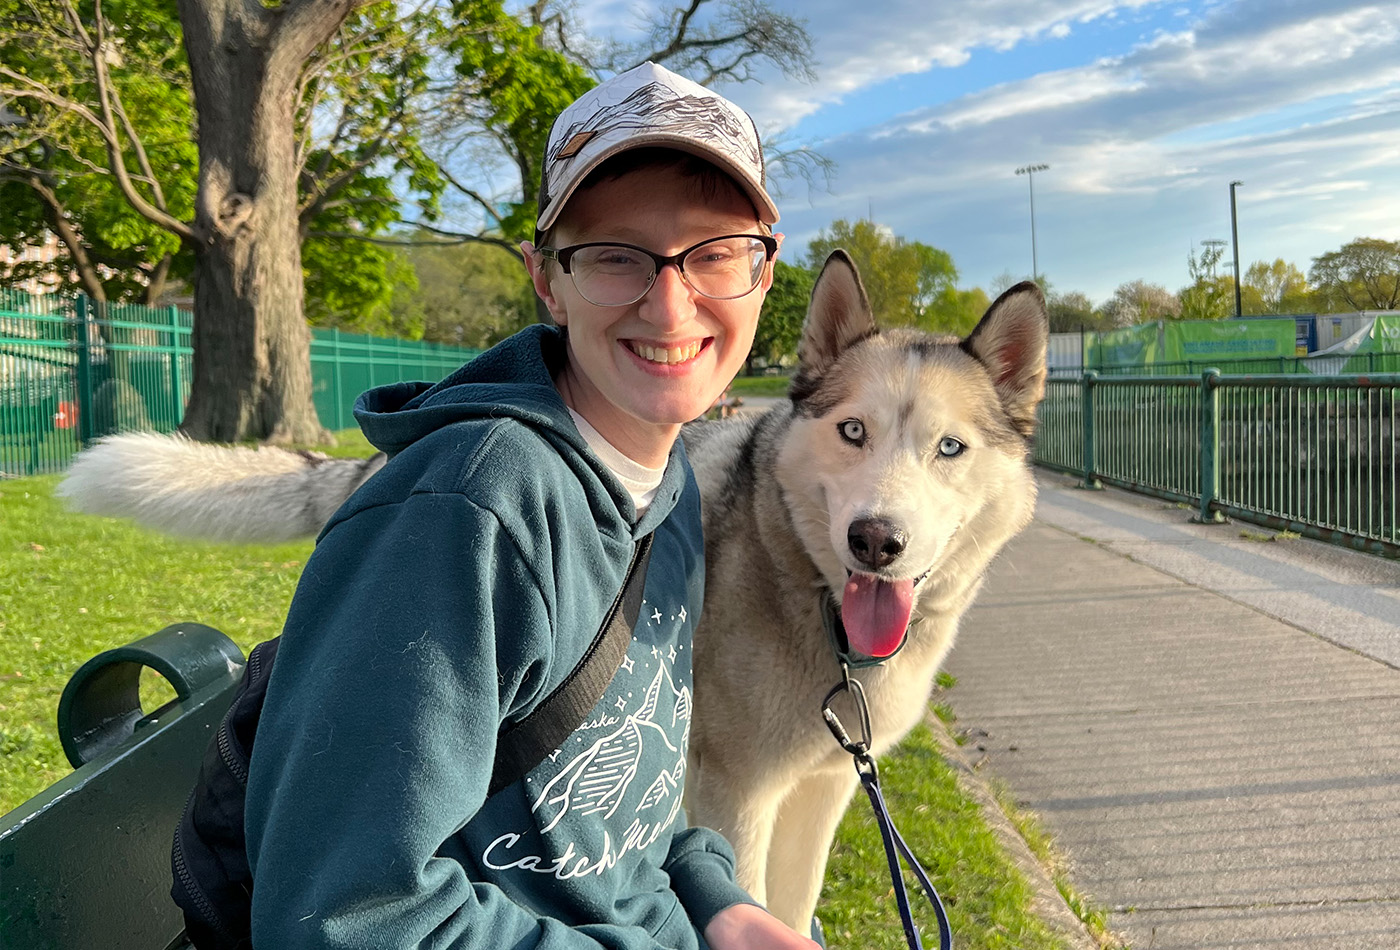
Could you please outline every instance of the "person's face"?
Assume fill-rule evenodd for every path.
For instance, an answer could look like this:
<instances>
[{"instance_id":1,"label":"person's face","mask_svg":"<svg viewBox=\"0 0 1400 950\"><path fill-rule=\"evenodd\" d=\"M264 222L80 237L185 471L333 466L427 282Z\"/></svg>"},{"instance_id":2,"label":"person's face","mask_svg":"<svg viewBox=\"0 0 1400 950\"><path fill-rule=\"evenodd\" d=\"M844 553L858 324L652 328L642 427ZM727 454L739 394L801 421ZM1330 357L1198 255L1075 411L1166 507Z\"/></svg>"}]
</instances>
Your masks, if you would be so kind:
<instances>
[{"instance_id":1,"label":"person's face","mask_svg":"<svg viewBox=\"0 0 1400 950\"><path fill-rule=\"evenodd\" d=\"M642 299L626 306L599 306L586 301L556 263L547 264L528 242L523 248L534 286L559 325L568 327L568 363L557 383L568 405L590 422L612 445L642 464L662 465L681 425L702 415L730 383L750 351L762 302L772 280L772 262L765 264L758 286L745 296L727 300L710 299L694 291L673 264L663 267ZM550 242L555 248L588 242L618 241L669 256L711 238L742 233L763 234L752 203L735 186L707 196L678 169L652 166L603 182L572 196Z\"/></svg>"}]
</instances>

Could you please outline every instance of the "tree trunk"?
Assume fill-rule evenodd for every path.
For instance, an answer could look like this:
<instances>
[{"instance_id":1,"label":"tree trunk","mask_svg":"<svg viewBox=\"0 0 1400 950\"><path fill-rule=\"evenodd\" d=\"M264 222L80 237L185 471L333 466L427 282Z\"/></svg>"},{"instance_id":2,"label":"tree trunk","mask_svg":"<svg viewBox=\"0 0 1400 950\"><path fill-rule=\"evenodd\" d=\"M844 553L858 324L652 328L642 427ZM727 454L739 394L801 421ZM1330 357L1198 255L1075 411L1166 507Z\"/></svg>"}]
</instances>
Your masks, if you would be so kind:
<instances>
[{"instance_id":1,"label":"tree trunk","mask_svg":"<svg viewBox=\"0 0 1400 950\"><path fill-rule=\"evenodd\" d=\"M306 58L341 25L350 8L350 0L290 0L274 8L244 0L178 0L198 113L200 177L195 226L202 239L195 247L192 395L180 430L195 439L213 441L318 442L327 437L313 404L308 332L303 313L303 291L298 214L296 95Z\"/></svg>"}]
</instances>

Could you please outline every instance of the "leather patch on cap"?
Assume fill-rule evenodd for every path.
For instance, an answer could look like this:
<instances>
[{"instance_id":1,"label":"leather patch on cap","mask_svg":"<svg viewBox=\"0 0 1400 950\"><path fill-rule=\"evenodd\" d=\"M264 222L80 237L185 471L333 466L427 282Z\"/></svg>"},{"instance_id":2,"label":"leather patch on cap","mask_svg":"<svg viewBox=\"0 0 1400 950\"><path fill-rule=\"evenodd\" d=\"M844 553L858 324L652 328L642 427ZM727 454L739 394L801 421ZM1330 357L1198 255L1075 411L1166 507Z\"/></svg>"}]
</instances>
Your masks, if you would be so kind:
<instances>
[{"instance_id":1,"label":"leather patch on cap","mask_svg":"<svg viewBox=\"0 0 1400 950\"><path fill-rule=\"evenodd\" d=\"M562 160L574 157L597 133L597 129L578 133L570 139L568 143L555 155L556 160Z\"/></svg>"}]
</instances>

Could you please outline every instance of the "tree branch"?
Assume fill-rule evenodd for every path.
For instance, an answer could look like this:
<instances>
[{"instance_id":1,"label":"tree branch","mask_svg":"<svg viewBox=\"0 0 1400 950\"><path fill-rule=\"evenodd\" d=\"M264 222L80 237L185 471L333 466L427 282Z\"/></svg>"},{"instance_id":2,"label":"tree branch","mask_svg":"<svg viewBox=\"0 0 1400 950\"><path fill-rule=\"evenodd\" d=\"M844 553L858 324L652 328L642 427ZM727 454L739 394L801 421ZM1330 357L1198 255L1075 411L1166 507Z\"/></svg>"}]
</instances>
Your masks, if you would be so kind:
<instances>
[{"instance_id":1,"label":"tree branch","mask_svg":"<svg viewBox=\"0 0 1400 950\"><path fill-rule=\"evenodd\" d=\"M406 98L401 95L388 116L384 120L378 136L363 149L359 158L324 182L313 182L308 195L298 212L299 219L303 226L325 206L325 202L334 197L357 178L362 171L374 163L382 155L389 134L393 128L402 122L406 109ZM321 170L324 175L325 165L323 161Z\"/></svg>"},{"instance_id":2,"label":"tree branch","mask_svg":"<svg viewBox=\"0 0 1400 950\"><path fill-rule=\"evenodd\" d=\"M477 243L499 247L509 252L518 260L523 261L523 256L516 245L504 238L485 235L456 232L442 229L420 222L404 222L409 226L435 234L448 239L438 240L400 239L347 232L310 231L307 236L331 239L355 240L382 246L458 246L465 243Z\"/></svg>"},{"instance_id":3,"label":"tree branch","mask_svg":"<svg viewBox=\"0 0 1400 950\"><path fill-rule=\"evenodd\" d=\"M439 171L451 186L478 205L485 214L492 222L499 224L501 220L493 205L480 193L459 181L447 168L439 167Z\"/></svg>"},{"instance_id":4,"label":"tree branch","mask_svg":"<svg viewBox=\"0 0 1400 950\"><path fill-rule=\"evenodd\" d=\"M146 292L143 294L145 306L154 306L164 292L173 260L172 255L167 253L161 259L147 274Z\"/></svg>"},{"instance_id":5,"label":"tree branch","mask_svg":"<svg viewBox=\"0 0 1400 950\"><path fill-rule=\"evenodd\" d=\"M140 168L152 191L155 206L161 211L169 213L162 189L153 170L141 139L134 128L122 104L119 92L111 82L106 56L106 21L102 14L101 0L94 0L94 12L96 37L89 50L89 57L93 65L97 91L104 115L104 120L115 130L112 119L114 113L118 118L134 151ZM75 24L80 31L80 35L87 39L86 32L75 18Z\"/></svg>"},{"instance_id":6,"label":"tree branch","mask_svg":"<svg viewBox=\"0 0 1400 950\"><path fill-rule=\"evenodd\" d=\"M75 116L95 128L101 136L107 149L110 170L115 177L121 192L133 209L153 223L188 241L196 241L197 235L189 225L150 203L136 188L126 168L121 142L116 132L107 103L103 101L104 117L100 117L81 104L55 92L42 83L4 66L0 66L0 75L20 85L14 86L0 86L0 95L33 99ZM76 17L77 13L69 0L63 0L66 14ZM87 35L83 29L80 35Z\"/></svg>"},{"instance_id":7,"label":"tree branch","mask_svg":"<svg viewBox=\"0 0 1400 950\"><path fill-rule=\"evenodd\" d=\"M669 43L663 48L645 56L639 62L651 61L662 62L686 47L686 35L691 20L699 9L707 0L691 0L689 7L682 11Z\"/></svg>"},{"instance_id":8,"label":"tree branch","mask_svg":"<svg viewBox=\"0 0 1400 950\"><path fill-rule=\"evenodd\" d=\"M86 293L98 301L106 301L106 293L94 264L88 254L81 237L73 226L57 194L45 183L38 172L31 172L23 181L40 197L45 209L45 216L50 227L65 247Z\"/></svg>"},{"instance_id":9,"label":"tree branch","mask_svg":"<svg viewBox=\"0 0 1400 950\"><path fill-rule=\"evenodd\" d=\"M328 41L351 14L357 10L390 0L288 0L274 11L277 18L266 59L268 80L272 88L293 88L302 70L317 48Z\"/></svg>"}]
</instances>

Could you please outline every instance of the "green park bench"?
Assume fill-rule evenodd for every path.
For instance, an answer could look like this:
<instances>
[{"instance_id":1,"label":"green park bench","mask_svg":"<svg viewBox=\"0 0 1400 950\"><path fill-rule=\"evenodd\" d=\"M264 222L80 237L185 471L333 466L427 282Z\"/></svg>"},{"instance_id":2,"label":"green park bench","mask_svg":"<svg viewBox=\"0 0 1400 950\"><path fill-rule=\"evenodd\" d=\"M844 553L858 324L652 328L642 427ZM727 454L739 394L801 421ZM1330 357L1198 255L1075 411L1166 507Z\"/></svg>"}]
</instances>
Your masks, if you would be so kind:
<instances>
[{"instance_id":1,"label":"green park bench","mask_svg":"<svg viewBox=\"0 0 1400 950\"><path fill-rule=\"evenodd\" d=\"M58 730L66 754L76 771L0 818L0 948L19 950L168 950L186 946L182 916L170 896L172 839L209 740L231 703L245 664L241 650L220 631L195 623L176 624L128 645L104 652L83 665L68 682L58 705ZM143 712L138 695L140 673L149 666L172 685L177 698L151 712Z\"/></svg>"}]
</instances>

